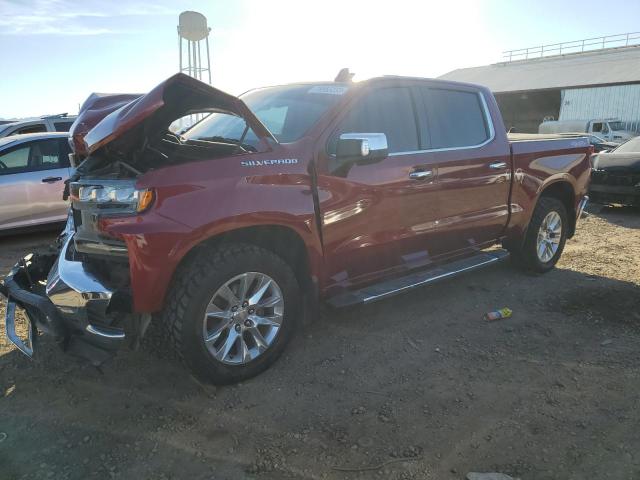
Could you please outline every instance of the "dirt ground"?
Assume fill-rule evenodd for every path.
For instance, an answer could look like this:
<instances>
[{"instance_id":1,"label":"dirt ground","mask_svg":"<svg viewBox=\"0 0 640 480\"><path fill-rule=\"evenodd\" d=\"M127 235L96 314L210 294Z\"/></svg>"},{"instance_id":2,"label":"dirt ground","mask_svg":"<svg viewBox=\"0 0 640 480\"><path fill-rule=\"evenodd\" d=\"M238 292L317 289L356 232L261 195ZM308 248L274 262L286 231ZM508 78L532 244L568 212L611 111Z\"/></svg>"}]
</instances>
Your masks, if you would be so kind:
<instances>
[{"instance_id":1,"label":"dirt ground","mask_svg":"<svg viewBox=\"0 0 640 480\"><path fill-rule=\"evenodd\" d=\"M300 332L278 363L260 377L236 386L220 388L199 385L155 343L149 341L140 352L125 352L101 372L64 356L50 340L43 338L33 362L9 345L0 327L0 478L121 479L463 479L468 471L497 471L527 479L640 479L640 211L610 208L584 219L555 271L542 276L523 274L507 263L366 307L327 313ZM5 273L22 253L53 240L52 233L0 239L0 272ZM484 312L505 306L513 309L513 318L488 324L481 319Z\"/></svg>"}]
</instances>

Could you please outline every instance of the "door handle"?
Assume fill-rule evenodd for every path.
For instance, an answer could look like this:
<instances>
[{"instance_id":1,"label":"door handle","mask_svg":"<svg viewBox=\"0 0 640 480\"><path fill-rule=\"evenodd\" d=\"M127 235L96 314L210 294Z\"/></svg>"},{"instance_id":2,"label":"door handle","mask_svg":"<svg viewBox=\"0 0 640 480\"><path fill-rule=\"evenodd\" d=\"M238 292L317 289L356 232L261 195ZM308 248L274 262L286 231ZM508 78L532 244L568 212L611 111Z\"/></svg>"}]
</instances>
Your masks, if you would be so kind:
<instances>
[{"instance_id":1,"label":"door handle","mask_svg":"<svg viewBox=\"0 0 640 480\"><path fill-rule=\"evenodd\" d=\"M424 180L433 176L433 171L431 170L417 170L419 171L414 171L409 174L409 178L413 180Z\"/></svg>"},{"instance_id":2,"label":"door handle","mask_svg":"<svg viewBox=\"0 0 640 480\"><path fill-rule=\"evenodd\" d=\"M507 167L507 163L505 162L494 162L489 165L489 168L494 169L503 169Z\"/></svg>"},{"instance_id":3,"label":"door handle","mask_svg":"<svg viewBox=\"0 0 640 480\"><path fill-rule=\"evenodd\" d=\"M54 183L62 180L62 177L45 177L47 178L43 178L42 181L44 183Z\"/></svg>"}]
</instances>

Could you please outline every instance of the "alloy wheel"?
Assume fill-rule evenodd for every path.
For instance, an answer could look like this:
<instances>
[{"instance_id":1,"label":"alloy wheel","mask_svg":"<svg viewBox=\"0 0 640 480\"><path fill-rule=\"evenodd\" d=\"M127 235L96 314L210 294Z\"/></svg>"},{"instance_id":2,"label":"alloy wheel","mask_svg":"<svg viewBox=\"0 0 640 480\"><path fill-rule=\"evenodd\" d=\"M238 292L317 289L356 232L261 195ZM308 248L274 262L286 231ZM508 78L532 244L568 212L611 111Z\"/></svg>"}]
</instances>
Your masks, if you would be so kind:
<instances>
[{"instance_id":1,"label":"alloy wheel","mask_svg":"<svg viewBox=\"0 0 640 480\"><path fill-rule=\"evenodd\" d=\"M549 262L554 256L558 250L562 235L562 220L560 215L555 211L550 211L545 217L539 229L537 237L536 248L538 259L543 263Z\"/></svg>"},{"instance_id":2,"label":"alloy wheel","mask_svg":"<svg viewBox=\"0 0 640 480\"><path fill-rule=\"evenodd\" d=\"M236 365L245 364L257 358L272 345L281 328L284 312L284 299L281 289L273 279L264 273L254 272L247 272L231 278L216 291L208 304L203 321L203 336L206 347L213 357L222 363Z\"/></svg>"}]
</instances>

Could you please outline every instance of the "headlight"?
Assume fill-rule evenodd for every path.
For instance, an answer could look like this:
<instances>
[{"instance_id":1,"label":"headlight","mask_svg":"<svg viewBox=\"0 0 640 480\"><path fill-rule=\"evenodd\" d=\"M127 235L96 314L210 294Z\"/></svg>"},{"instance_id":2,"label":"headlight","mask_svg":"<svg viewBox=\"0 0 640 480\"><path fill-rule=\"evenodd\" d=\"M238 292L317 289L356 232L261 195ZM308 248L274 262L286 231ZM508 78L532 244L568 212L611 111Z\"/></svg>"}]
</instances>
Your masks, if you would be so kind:
<instances>
[{"instance_id":1,"label":"headlight","mask_svg":"<svg viewBox=\"0 0 640 480\"><path fill-rule=\"evenodd\" d=\"M147 189L137 189L133 186L121 185L92 185L88 186L80 186L78 194L78 199L80 202L95 203L98 207L120 209L128 211L141 212L149 208L153 201L154 197L153 190Z\"/></svg>"}]
</instances>

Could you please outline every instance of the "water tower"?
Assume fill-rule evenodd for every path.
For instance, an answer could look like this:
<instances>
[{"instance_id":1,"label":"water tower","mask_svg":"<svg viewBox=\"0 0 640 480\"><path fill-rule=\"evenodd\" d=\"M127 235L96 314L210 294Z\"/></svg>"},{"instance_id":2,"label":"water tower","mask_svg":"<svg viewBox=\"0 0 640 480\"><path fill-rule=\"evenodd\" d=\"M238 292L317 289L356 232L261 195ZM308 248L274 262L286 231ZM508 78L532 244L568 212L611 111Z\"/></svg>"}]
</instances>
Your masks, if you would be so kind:
<instances>
[{"instance_id":1,"label":"water tower","mask_svg":"<svg viewBox=\"0 0 640 480\"><path fill-rule=\"evenodd\" d=\"M190 76L203 81L203 76L205 72L208 74L208 83L211 84L210 58L209 45L209 34L211 29L207 25L207 20L205 16L200 13L193 11L184 11L179 16L179 24L177 28L179 39L179 55L180 71ZM204 40L206 51L206 59L204 65L202 59L202 44Z\"/></svg>"}]
</instances>

